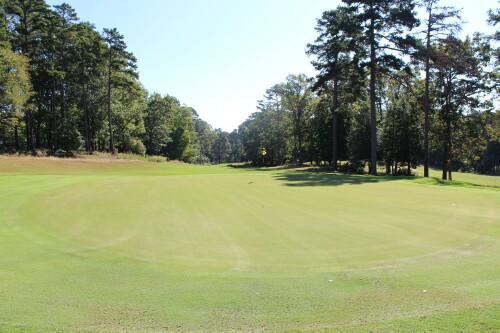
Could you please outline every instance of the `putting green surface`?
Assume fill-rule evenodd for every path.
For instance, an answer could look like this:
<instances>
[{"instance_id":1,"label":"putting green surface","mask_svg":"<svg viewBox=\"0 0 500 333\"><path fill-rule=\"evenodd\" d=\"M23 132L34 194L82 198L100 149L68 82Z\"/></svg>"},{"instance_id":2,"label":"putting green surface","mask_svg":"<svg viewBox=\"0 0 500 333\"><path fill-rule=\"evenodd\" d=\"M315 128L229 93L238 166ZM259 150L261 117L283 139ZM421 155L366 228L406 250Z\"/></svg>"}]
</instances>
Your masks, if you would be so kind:
<instances>
[{"instance_id":1,"label":"putting green surface","mask_svg":"<svg viewBox=\"0 0 500 333\"><path fill-rule=\"evenodd\" d=\"M385 331L389 330L426 331L499 331L500 292L500 193L498 189L471 185L491 182L471 174L476 181L458 184L413 178L354 176L298 170L262 169L235 169L224 166L203 167L165 163L149 163L137 161L0 158L0 331L31 332L114 331L273 331L296 330Z\"/></svg>"}]
</instances>

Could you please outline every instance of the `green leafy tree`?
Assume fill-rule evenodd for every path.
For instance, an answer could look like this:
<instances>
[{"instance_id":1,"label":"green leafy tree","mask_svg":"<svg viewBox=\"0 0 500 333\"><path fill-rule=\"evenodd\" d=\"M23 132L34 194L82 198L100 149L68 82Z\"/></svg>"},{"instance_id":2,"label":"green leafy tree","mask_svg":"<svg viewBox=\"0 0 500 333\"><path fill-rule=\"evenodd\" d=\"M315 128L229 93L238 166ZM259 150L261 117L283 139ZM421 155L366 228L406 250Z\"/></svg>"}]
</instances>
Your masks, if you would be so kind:
<instances>
[{"instance_id":1,"label":"green leafy tree","mask_svg":"<svg viewBox=\"0 0 500 333\"><path fill-rule=\"evenodd\" d=\"M488 16L488 23L493 26L498 26L496 25L500 23L500 8L498 8L494 11L489 9ZM500 30L496 30L496 31L491 37L492 40L496 42L500 42ZM500 49L498 46L495 50L495 56L498 62L500 62ZM500 5L500 0L499 3Z\"/></svg>"},{"instance_id":2,"label":"green leafy tree","mask_svg":"<svg viewBox=\"0 0 500 333\"><path fill-rule=\"evenodd\" d=\"M389 166L393 166L393 175L398 174L398 163L405 163L407 166L407 174L411 176L411 168L416 168L422 156L421 121L419 114L414 110L418 109L421 103L421 84L411 76L404 72L400 72L388 80L388 93L385 114L382 124L381 137L381 146L386 159L387 168L387 172L391 171Z\"/></svg>"},{"instance_id":3,"label":"green leafy tree","mask_svg":"<svg viewBox=\"0 0 500 333\"><path fill-rule=\"evenodd\" d=\"M292 135L292 120L293 113L286 109L287 106L283 103L286 101L286 88L285 84L281 83L273 86L267 90L262 100L258 101L258 108L261 112L257 120L258 125L264 129L259 133L260 147L265 147L267 152L265 157L270 165L281 165L291 158L290 145Z\"/></svg>"},{"instance_id":4,"label":"green leafy tree","mask_svg":"<svg viewBox=\"0 0 500 333\"><path fill-rule=\"evenodd\" d=\"M350 167L345 171L349 171L359 173L364 173L365 163L370 160L371 154L371 150L370 133L371 129L370 124L370 111L368 101L360 101L351 105L352 113L352 126L348 136L349 159Z\"/></svg>"},{"instance_id":5,"label":"green leafy tree","mask_svg":"<svg viewBox=\"0 0 500 333\"><path fill-rule=\"evenodd\" d=\"M105 119L105 115L103 106L106 98L104 74L106 70L106 46L103 39L93 26L87 23L78 23L72 26L72 39L68 51L69 57L74 60L69 64L71 74L69 76L72 80L71 98L81 111L82 134L84 132L85 148L88 153L92 153L96 148L97 133L101 132L101 127Z\"/></svg>"},{"instance_id":6,"label":"green leafy tree","mask_svg":"<svg viewBox=\"0 0 500 333\"><path fill-rule=\"evenodd\" d=\"M9 43L7 32L7 18L5 8L5 0L0 0L0 48L9 49L11 48L10 41Z\"/></svg>"},{"instance_id":7,"label":"green leafy tree","mask_svg":"<svg viewBox=\"0 0 500 333\"><path fill-rule=\"evenodd\" d=\"M58 90L59 106L60 128L59 132L62 137L68 136L74 129L77 125L68 126L67 119L67 91L73 82L67 82L78 77L78 73L71 73L70 68L73 60L69 51L71 43L75 40L73 25L77 23L78 19L76 12L70 5L64 3L53 7L56 14L57 30L58 30L56 42L56 57L57 61L55 65L56 74L56 87L53 87ZM78 115L72 115L73 118ZM55 127L57 131L58 126ZM79 137L81 135L77 133ZM54 137L57 139L57 135Z\"/></svg>"},{"instance_id":8,"label":"green leafy tree","mask_svg":"<svg viewBox=\"0 0 500 333\"><path fill-rule=\"evenodd\" d=\"M266 100L260 101L259 106L260 111L254 113L239 127L238 131L241 141L243 159L258 165L280 165L292 159L293 124L291 114L286 111L279 106L273 103L266 105L267 97L271 97L269 93L273 88L266 93ZM265 155L261 154L265 150Z\"/></svg>"},{"instance_id":9,"label":"green leafy tree","mask_svg":"<svg viewBox=\"0 0 500 333\"><path fill-rule=\"evenodd\" d=\"M141 139L145 132L143 117L146 107L146 98L147 94L143 87L131 77L125 74L121 74L120 82L124 82L121 86L113 91L113 103L112 101L114 132L116 141L115 144L118 148L118 152L128 152L143 155L146 153L146 149Z\"/></svg>"},{"instance_id":10,"label":"green leafy tree","mask_svg":"<svg viewBox=\"0 0 500 333\"><path fill-rule=\"evenodd\" d=\"M174 108L177 107L176 102L171 96L162 97L159 93L155 93L148 97L147 105L144 118L145 132L145 137L144 141L146 148L146 153L150 155L162 155L166 153L167 144L171 141L170 134L169 135L171 129L169 120Z\"/></svg>"},{"instance_id":11,"label":"green leafy tree","mask_svg":"<svg viewBox=\"0 0 500 333\"><path fill-rule=\"evenodd\" d=\"M258 159L258 151L260 143L259 136L257 132L258 129L256 125L255 119L258 114L257 112L250 115L243 123L239 125L238 131L238 135L241 141L242 149L242 161L249 162L257 163Z\"/></svg>"},{"instance_id":12,"label":"green leafy tree","mask_svg":"<svg viewBox=\"0 0 500 333\"><path fill-rule=\"evenodd\" d=\"M26 105L32 94L32 88L28 69L29 67L29 61L25 56L12 52L9 48L0 47L0 77L1 81L0 96L0 151L7 151L14 147L16 151L20 151L19 132L21 125L22 110L25 110Z\"/></svg>"},{"instance_id":13,"label":"green leafy tree","mask_svg":"<svg viewBox=\"0 0 500 333\"><path fill-rule=\"evenodd\" d=\"M485 137L486 145L483 150L477 164L477 169L479 172L493 174L500 174L500 111L492 112L485 112L481 114L483 119L482 126L485 132Z\"/></svg>"},{"instance_id":14,"label":"green leafy tree","mask_svg":"<svg viewBox=\"0 0 500 333\"><path fill-rule=\"evenodd\" d=\"M500 95L500 31L498 28L493 35L489 36L490 45L492 49L492 53L495 61L492 74L492 77L496 84L496 92L497 96ZM491 10L488 13L488 23L492 26L497 26L500 22L500 8L497 8L495 11Z\"/></svg>"},{"instance_id":15,"label":"green leafy tree","mask_svg":"<svg viewBox=\"0 0 500 333\"><path fill-rule=\"evenodd\" d=\"M221 164L223 162L227 161L231 149L229 141L229 133L223 131L219 128L220 129L215 129L216 139L213 146L213 150L214 160L217 164Z\"/></svg>"},{"instance_id":16,"label":"green leafy tree","mask_svg":"<svg viewBox=\"0 0 500 333\"><path fill-rule=\"evenodd\" d=\"M20 52L31 60L30 75L33 85L34 93L31 99L24 109L24 115L26 126L26 137L27 149L35 154L35 146L40 145L40 140L34 139L40 137L40 133L35 131L35 129L41 127L40 120L37 125L33 112L36 105L41 105L42 96L42 92L37 83L41 81L36 79L43 73L39 60L40 48L42 39L41 38L42 31L46 23L45 18L48 8L46 3L42 0L7 0L5 4L6 6L7 20L12 28L10 32L11 36L10 40L14 51Z\"/></svg>"},{"instance_id":17,"label":"green leafy tree","mask_svg":"<svg viewBox=\"0 0 500 333\"><path fill-rule=\"evenodd\" d=\"M195 150L197 153L194 162L200 164L205 164L211 161L215 161L215 157L213 148L215 143L217 139L217 133L213 130L212 126L205 121L196 116L193 118L194 124L194 130L196 139L195 146Z\"/></svg>"},{"instance_id":18,"label":"green leafy tree","mask_svg":"<svg viewBox=\"0 0 500 333\"><path fill-rule=\"evenodd\" d=\"M130 82L127 77L128 76L137 79L138 75L136 71L136 59L133 54L127 51L127 47L123 35L120 34L116 28L112 29L104 29L103 33L103 37L108 47L108 72L107 76L108 80L107 85L108 94L107 105L108 116L109 138L109 149L112 154L115 154L112 119L112 87L121 86Z\"/></svg>"},{"instance_id":19,"label":"green leafy tree","mask_svg":"<svg viewBox=\"0 0 500 333\"><path fill-rule=\"evenodd\" d=\"M331 152L331 168L336 171L339 154L339 136L338 125L339 94L342 94L343 88L352 89L354 85L360 85L362 74L358 72L358 77L351 75L357 69L361 69L358 62L358 54L363 51L359 49L357 41L360 39L360 32L353 17L351 12L346 7L338 6L336 10L326 11L318 21L316 29L319 35L314 44L308 44L307 55L313 55L317 58L311 63L319 73L316 77L316 82L312 88L315 91L319 89L327 90L331 88L331 127L332 137ZM316 128L322 125L316 119ZM321 136L319 132L315 132L315 137ZM318 142L316 137L313 141Z\"/></svg>"},{"instance_id":20,"label":"green leafy tree","mask_svg":"<svg viewBox=\"0 0 500 333\"><path fill-rule=\"evenodd\" d=\"M53 10L47 10L45 14L45 23L41 32L41 37L43 41L40 46L39 63L41 69L35 79L35 84L38 90L42 90L47 91L43 95L41 103L47 105L48 113L43 108L39 109L40 118L47 122L51 123L49 132L47 133L48 141L48 145L52 151L56 151L59 147L59 140L63 146L62 149L77 149L80 147L66 144L68 137L77 134L73 126L67 126L67 111L66 90L68 90L67 78L75 73L69 73L69 64L72 60L69 55L68 48L73 31L71 28L78 20L76 13L73 8L66 4L55 6Z\"/></svg>"},{"instance_id":21,"label":"green leafy tree","mask_svg":"<svg viewBox=\"0 0 500 333\"><path fill-rule=\"evenodd\" d=\"M243 160L243 148L241 140L241 137L238 131L239 130L233 130L229 135L229 142L231 149L230 153L229 154L229 162L233 163L240 162Z\"/></svg>"},{"instance_id":22,"label":"green leafy tree","mask_svg":"<svg viewBox=\"0 0 500 333\"><path fill-rule=\"evenodd\" d=\"M168 158L175 160L179 160L188 161L193 153L191 144L193 139L192 134L193 119L192 116L192 109L188 107L182 106L174 109L172 117L172 128L171 135L172 141L167 144Z\"/></svg>"},{"instance_id":23,"label":"green leafy tree","mask_svg":"<svg viewBox=\"0 0 500 333\"><path fill-rule=\"evenodd\" d=\"M315 100L312 90L310 88L310 84L307 77L303 74L291 75L287 76L286 82L283 84L281 94L282 94L281 101L283 109L290 114L293 126L293 140L294 148L293 152L294 162L297 162L299 165L303 163L305 155L303 147L305 139L309 130L309 121L313 113Z\"/></svg>"},{"instance_id":24,"label":"green leafy tree","mask_svg":"<svg viewBox=\"0 0 500 333\"><path fill-rule=\"evenodd\" d=\"M451 6L438 6L440 0L422 0L421 5L425 8L427 16L423 23L423 31L420 33L424 35L423 41L423 45L418 48L417 57L424 63L425 77L425 89L423 105L424 123L424 156L423 160L424 168L424 177L429 177L429 148L430 96L429 98L432 63L437 57L435 45L439 40L449 35L457 34L461 29L461 22L460 11Z\"/></svg>"},{"instance_id":25,"label":"green leafy tree","mask_svg":"<svg viewBox=\"0 0 500 333\"><path fill-rule=\"evenodd\" d=\"M0 0L0 151L5 151L12 150L12 146L16 151L20 151L19 136L19 132L21 116L22 111L32 95L32 87L29 72L29 59L22 55L12 52L7 33L7 18L5 10L5 0Z\"/></svg>"},{"instance_id":26,"label":"green leafy tree","mask_svg":"<svg viewBox=\"0 0 500 333\"><path fill-rule=\"evenodd\" d=\"M439 48L439 57L436 62L438 71L436 75L436 84L439 91L439 118L442 123L442 133L440 135L443 147L443 172L442 179L447 179L452 180L452 162L454 158L454 134L460 123L461 118L465 113L469 113L473 110L478 110L485 106L484 101L480 95L488 92L488 88L484 79L486 76L481 65L481 59L476 53L477 49L475 48L472 39L467 39L462 41L452 36L441 41Z\"/></svg>"},{"instance_id":27,"label":"green leafy tree","mask_svg":"<svg viewBox=\"0 0 500 333\"><path fill-rule=\"evenodd\" d=\"M412 39L404 35L405 29L410 30L415 27L418 22L414 12L415 4L413 0L342 0L348 6L347 10L351 12L355 19L358 26L361 30L361 38L358 43L366 48L359 56L365 58L370 74L370 81L369 85L370 97L370 131L371 153L370 174L377 175L377 116L376 105L377 101L376 90L376 82L381 72L402 68L404 64L402 59L397 57L395 52L401 52L406 50L407 46L412 43Z\"/></svg>"}]
</instances>

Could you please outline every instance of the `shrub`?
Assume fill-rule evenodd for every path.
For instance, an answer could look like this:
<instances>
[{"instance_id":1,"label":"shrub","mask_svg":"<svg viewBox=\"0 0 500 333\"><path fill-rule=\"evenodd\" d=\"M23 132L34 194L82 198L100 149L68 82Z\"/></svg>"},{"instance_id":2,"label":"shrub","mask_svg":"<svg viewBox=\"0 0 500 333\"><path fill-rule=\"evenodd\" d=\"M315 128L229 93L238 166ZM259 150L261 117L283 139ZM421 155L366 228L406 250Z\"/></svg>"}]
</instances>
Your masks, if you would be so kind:
<instances>
[{"instance_id":1,"label":"shrub","mask_svg":"<svg viewBox=\"0 0 500 333\"><path fill-rule=\"evenodd\" d=\"M131 138L127 144L126 146L126 150L131 153L134 154L136 154L144 156L146 152L146 149L142 141L136 138Z\"/></svg>"},{"instance_id":2,"label":"shrub","mask_svg":"<svg viewBox=\"0 0 500 333\"><path fill-rule=\"evenodd\" d=\"M59 149L55 151L50 151L50 150L46 152L46 155L49 156L53 156L63 158L67 157L65 158L75 157L74 151Z\"/></svg>"},{"instance_id":3,"label":"shrub","mask_svg":"<svg viewBox=\"0 0 500 333\"><path fill-rule=\"evenodd\" d=\"M359 161L349 161L348 163L342 164L338 166L338 171L340 172L347 173L360 174L364 174L365 172L365 166L363 162Z\"/></svg>"}]
</instances>

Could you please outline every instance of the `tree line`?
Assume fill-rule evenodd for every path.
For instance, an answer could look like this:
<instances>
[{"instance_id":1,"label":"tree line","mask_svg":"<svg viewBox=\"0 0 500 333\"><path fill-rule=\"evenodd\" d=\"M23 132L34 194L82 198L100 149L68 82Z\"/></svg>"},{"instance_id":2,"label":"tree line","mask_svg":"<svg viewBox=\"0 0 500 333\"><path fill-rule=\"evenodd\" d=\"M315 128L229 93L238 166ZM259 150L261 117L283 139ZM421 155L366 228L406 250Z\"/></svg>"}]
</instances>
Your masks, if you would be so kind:
<instances>
[{"instance_id":1,"label":"tree line","mask_svg":"<svg viewBox=\"0 0 500 333\"><path fill-rule=\"evenodd\" d=\"M34 154L41 151L56 155L66 155L74 151L96 152L101 151L157 155L193 163L249 162L258 165L302 164L306 162L329 165L332 170L362 173L367 165L370 173L377 174L377 166L385 166L387 174L411 173L411 169L423 164L426 177L430 166L443 168L443 179L452 179L452 170L471 170L487 173L500 173L500 114L498 110L500 47L500 31L491 36L477 33L464 39L458 38L462 23L461 12L452 6L441 6L439 0L345 0L333 10L326 11L317 21L317 39L306 46L317 76L289 75L286 80L267 89L255 112L232 133L212 128L194 109L182 104L173 96L147 92L139 81L136 58L127 49L124 37L117 29L104 29L101 33L90 23L80 21L74 9L66 3L49 8L44 0L0 0L0 153L26 152ZM487 20L493 27L500 21L500 8L488 13Z\"/></svg>"},{"instance_id":2,"label":"tree line","mask_svg":"<svg viewBox=\"0 0 500 333\"><path fill-rule=\"evenodd\" d=\"M139 81L136 58L127 49L124 37L117 29L104 29L101 33L90 23L80 21L74 9L66 3L50 7L42 0L0 0L0 153L26 152L34 154L41 151L56 155L66 155L76 151L84 151L90 154L97 151L118 152L167 156L172 159L195 163L221 162L227 160L226 147L229 143L230 134L214 128L200 118L195 110L180 103L175 97L156 93L149 94Z\"/></svg>"},{"instance_id":3,"label":"tree line","mask_svg":"<svg viewBox=\"0 0 500 333\"><path fill-rule=\"evenodd\" d=\"M239 128L244 158L260 164L275 165L291 162L301 164L306 161L318 163L328 162L331 169L352 172L364 172L367 165L371 174L377 174L377 165L384 165L388 174L411 173L411 169L423 164L425 177L429 175L429 166L440 167L443 171L442 179L452 179L452 170L462 170L495 173L500 173L500 115L498 111L499 77L499 30L492 36L477 33L464 39L458 37L463 22L460 11L453 7L440 5L438 0L344 0L337 8L326 12L317 21L317 39L306 47L318 74L313 79L302 75L289 75L285 82L274 85L267 90L257 109ZM488 13L488 22L492 25L499 24L500 8ZM418 17L418 7L424 16Z\"/></svg>"}]
</instances>

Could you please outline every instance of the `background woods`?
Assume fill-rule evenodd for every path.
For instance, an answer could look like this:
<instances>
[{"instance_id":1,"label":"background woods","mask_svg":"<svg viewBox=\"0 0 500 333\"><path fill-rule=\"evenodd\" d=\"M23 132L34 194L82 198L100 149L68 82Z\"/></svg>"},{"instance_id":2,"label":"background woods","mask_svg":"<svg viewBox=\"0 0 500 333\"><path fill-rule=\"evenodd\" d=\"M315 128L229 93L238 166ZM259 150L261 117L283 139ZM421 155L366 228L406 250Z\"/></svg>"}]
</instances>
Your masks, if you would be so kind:
<instances>
[{"instance_id":1,"label":"background woods","mask_svg":"<svg viewBox=\"0 0 500 333\"><path fill-rule=\"evenodd\" d=\"M366 166L375 175L378 165L390 174L411 173L411 169L423 164L426 177L429 166L441 168L443 179L452 179L452 170L500 173L498 96L499 72L499 31L490 36L479 33L462 39L457 38L463 20L458 9L440 4L438 0L404 1L344 1L336 8L325 12L316 22L317 39L306 46L317 76L310 78L303 74L290 75L266 91L255 112L232 133L213 128L198 116L197 111L171 96L148 92L139 81L136 57L127 50L125 38L116 28L99 31L90 23L80 21L74 9L68 3L50 7L42 0L0 0L0 153L24 152L68 155L76 151L91 153L101 151L157 155L192 163L248 162L268 166L306 163L327 164L334 170L363 173ZM499 9L493 9L484 16L493 27L499 23Z\"/></svg>"}]
</instances>

